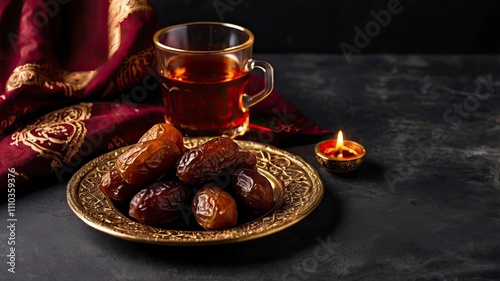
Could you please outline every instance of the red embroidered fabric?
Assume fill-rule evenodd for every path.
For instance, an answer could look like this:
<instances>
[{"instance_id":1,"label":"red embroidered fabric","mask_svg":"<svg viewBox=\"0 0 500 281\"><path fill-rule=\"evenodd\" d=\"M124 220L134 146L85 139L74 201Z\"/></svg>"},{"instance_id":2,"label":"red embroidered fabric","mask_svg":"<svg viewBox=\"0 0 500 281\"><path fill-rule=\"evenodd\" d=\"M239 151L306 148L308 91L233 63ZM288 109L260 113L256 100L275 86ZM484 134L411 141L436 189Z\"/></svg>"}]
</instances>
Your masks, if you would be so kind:
<instances>
[{"instance_id":1,"label":"red embroidered fabric","mask_svg":"<svg viewBox=\"0 0 500 281\"><path fill-rule=\"evenodd\" d=\"M14 169L17 176L17 186L34 181L65 181L82 165L94 157L122 146L135 143L144 132L156 123L163 122L163 108L160 97L160 85L157 80L152 36L161 26L152 7L147 0L44 0L2 0L0 4L0 49L0 182L7 182L8 169ZM273 92L267 99L252 108L250 130L242 138L286 147L284 139L293 136L308 142L310 137L319 136L329 132L321 129L277 93ZM252 89L259 89L262 81L257 77L251 77ZM0 190L6 189L6 185L1 185Z\"/></svg>"}]
</instances>

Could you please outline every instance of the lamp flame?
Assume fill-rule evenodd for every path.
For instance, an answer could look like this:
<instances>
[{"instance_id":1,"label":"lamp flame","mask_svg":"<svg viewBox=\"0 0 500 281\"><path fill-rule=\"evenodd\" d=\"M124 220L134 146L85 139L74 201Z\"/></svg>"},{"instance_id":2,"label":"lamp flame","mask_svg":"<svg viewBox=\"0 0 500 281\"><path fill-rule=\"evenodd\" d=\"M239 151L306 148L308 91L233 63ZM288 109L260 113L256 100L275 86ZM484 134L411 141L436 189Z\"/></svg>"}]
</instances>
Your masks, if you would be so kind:
<instances>
[{"instance_id":1,"label":"lamp flame","mask_svg":"<svg viewBox=\"0 0 500 281\"><path fill-rule=\"evenodd\" d=\"M343 138L343 134L341 130L339 130L337 137L336 150L341 149L344 145Z\"/></svg>"}]
</instances>

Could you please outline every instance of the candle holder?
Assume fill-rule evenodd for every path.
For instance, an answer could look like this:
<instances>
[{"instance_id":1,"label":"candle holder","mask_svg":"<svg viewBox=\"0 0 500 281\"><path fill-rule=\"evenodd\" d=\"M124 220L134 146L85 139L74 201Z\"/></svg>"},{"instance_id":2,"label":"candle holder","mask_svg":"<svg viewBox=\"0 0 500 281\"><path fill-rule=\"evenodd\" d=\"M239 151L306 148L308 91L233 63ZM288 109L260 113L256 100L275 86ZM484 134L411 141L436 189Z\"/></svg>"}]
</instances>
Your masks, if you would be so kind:
<instances>
[{"instance_id":1,"label":"candle holder","mask_svg":"<svg viewBox=\"0 0 500 281\"><path fill-rule=\"evenodd\" d=\"M338 140L334 139L332 140L326 140L318 143L315 147L315 153L316 159L318 163L329 170L333 172L340 173L344 173L352 171L356 169L363 163L366 153L366 152L363 146L356 142L348 140L343 140L343 146L356 152L354 153L349 153L349 150L345 151L347 155L340 158L329 154L327 152L328 149L334 147Z\"/></svg>"}]
</instances>

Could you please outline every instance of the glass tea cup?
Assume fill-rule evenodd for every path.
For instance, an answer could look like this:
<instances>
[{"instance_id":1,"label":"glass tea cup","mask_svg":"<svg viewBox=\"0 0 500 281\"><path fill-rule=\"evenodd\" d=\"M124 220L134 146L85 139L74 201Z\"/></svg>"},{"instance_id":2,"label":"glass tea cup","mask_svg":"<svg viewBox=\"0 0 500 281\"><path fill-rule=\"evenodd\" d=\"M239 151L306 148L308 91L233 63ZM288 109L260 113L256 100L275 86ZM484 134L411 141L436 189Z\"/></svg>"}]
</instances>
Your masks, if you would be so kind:
<instances>
[{"instance_id":1,"label":"glass tea cup","mask_svg":"<svg viewBox=\"0 0 500 281\"><path fill-rule=\"evenodd\" d=\"M252 59L252 51L254 36L248 29L232 24L217 22L194 22L167 27L155 32L154 39L158 71L162 80L162 92L165 109L165 121L173 125L184 134L190 136L225 136L232 137L243 135L247 129L249 122L249 108L262 100L271 93L274 83L274 75L272 66L266 62ZM264 89L255 95L248 95L250 73L256 67L264 72Z\"/></svg>"}]
</instances>

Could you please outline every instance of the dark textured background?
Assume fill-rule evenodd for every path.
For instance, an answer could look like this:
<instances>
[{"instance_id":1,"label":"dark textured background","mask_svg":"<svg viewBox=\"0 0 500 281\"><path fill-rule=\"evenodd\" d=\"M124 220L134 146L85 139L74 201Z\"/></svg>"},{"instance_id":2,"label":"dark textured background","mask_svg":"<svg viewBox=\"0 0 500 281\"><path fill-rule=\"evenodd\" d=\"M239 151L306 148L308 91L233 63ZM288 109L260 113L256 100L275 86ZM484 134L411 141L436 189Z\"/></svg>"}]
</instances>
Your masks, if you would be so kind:
<instances>
[{"instance_id":1,"label":"dark textured background","mask_svg":"<svg viewBox=\"0 0 500 281\"><path fill-rule=\"evenodd\" d=\"M353 43L355 26L363 27L371 18L370 11L383 9L388 1L283 1L243 0L232 11L224 13L225 21L245 25L256 34L256 58L268 60L276 69L276 89L319 125L333 131L343 129L346 136L363 144L368 152L365 162L358 171L345 175L331 174L316 163L313 153L314 144L286 148L303 158L317 169L325 185L325 195L319 207L305 219L292 227L268 237L237 244L203 247L165 247L128 242L97 231L89 227L73 214L66 201L66 182L27 194L17 201L17 274L6 275L7 231L0 232L0 249L4 262L0 270L0 280L102 280L398 280L433 281L500 280L500 56L476 53L499 53L500 1L402 1L403 11L391 19L391 23L348 63L338 47L341 42ZM164 25L203 20L220 21L211 1L153 0ZM492 79L490 94L462 116L452 110L469 102L477 91L477 77ZM370 53L409 53L418 55L383 55ZM470 55L448 55L454 53L474 53ZM0 209L7 210L6 203L1 203ZM450 109L453 113L448 118L444 116ZM423 149L417 143L427 143ZM421 55L425 53L446 55ZM303 53L282 55L291 52Z\"/></svg>"},{"instance_id":2,"label":"dark textured background","mask_svg":"<svg viewBox=\"0 0 500 281\"><path fill-rule=\"evenodd\" d=\"M325 195L318 208L298 224L270 236L242 243L207 247L167 247L128 242L97 231L85 224L70 210L66 201L66 182L22 196L16 203L17 231L17 275L6 275L6 263L0 269L0 275L15 280L63 281L70 280L271 280L394 280L435 281L500 280L500 89L500 56L450 56L366 55L354 57L348 65L342 55L296 55L257 55L273 64L276 70L277 87L283 95L324 128L332 130L343 129L346 137L362 143L368 151L365 163L356 171L347 175L332 174L318 165L313 154L314 144L290 147L286 150L300 156L318 170L325 187ZM478 103L468 116L454 119L455 126L443 117L444 113L475 95L477 77L491 78L491 93L482 88L480 93L489 97ZM0 232L0 254L7 255L7 232ZM0 210L7 210L6 203L1 203ZM395 180L388 181L386 176L392 174ZM421 148L417 143L427 143L426 148Z\"/></svg>"},{"instance_id":3,"label":"dark textured background","mask_svg":"<svg viewBox=\"0 0 500 281\"><path fill-rule=\"evenodd\" d=\"M337 53L341 52L339 46L341 42L352 44L355 33L354 27L364 28L367 23L373 20L370 11L378 12L383 9L387 9L388 0L363 1L333 0L314 1L308 0L203 0L151 0L163 24L169 25L193 21L223 21L242 25L252 30L256 34L255 51L260 52L318 52ZM402 12L392 16L388 25L380 30L379 35L372 39L369 45L362 49L363 53L492 53L500 51L500 1L492 0L463 0L459 1L447 0L400 0ZM219 16L214 4L220 7L225 4L229 5L230 9ZM230 2L236 5L230 7Z\"/></svg>"}]
</instances>

